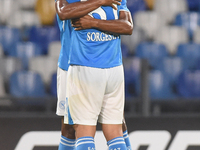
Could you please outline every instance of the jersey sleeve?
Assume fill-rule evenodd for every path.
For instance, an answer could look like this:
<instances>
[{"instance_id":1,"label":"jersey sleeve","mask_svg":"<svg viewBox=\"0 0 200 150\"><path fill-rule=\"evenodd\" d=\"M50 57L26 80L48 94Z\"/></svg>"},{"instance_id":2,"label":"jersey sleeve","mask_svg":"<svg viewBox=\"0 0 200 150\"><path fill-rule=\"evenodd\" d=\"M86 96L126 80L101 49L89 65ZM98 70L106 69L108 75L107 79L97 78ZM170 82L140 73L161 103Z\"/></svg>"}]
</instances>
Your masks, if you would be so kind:
<instances>
[{"instance_id":1,"label":"jersey sleeve","mask_svg":"<svg viewBox=\"0 0 200 150\"><path fill-rule=\"evenodd\" d=\"M129 11L129 9L127 7L127 0L122 0L119 10L120 11Z\"/></svg>"}]
</instances>

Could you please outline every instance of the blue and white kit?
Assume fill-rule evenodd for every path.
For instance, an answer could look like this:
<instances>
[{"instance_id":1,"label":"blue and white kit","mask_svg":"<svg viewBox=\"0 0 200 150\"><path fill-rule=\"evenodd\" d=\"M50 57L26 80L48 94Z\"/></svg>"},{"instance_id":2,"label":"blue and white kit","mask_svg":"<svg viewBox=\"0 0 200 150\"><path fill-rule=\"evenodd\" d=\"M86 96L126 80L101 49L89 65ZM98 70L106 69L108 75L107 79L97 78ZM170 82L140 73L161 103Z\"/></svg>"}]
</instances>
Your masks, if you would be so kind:
<instances>
[{"instance_id":1,"label":"blue and white kit","mask_svg":"<svg viewBox=\"0 0 200 150\"><path fill-rule=\"evenodd\" d=\"M60 54L58 62L57 79L57 90L58 100L57 105L56 114L60 116L64 116L65 105L66 93L66 86L67 78L66 80L67 75L67 71L69 66L68 60L69 62L69 56L71 41L71 35L72 29L71 25L70 20L61 21L58 16L57 14L57 21L60 31L60 37L62 48L61 46ZM111 38L106 34L102 33L100 36L102 41L104 40L107 41ZM120 12L121 10L128 11L127 7L126 6L126 1L123 1L121 7ZM91 36L90 33L86 36L92 37L91 41L92 39L93 41L94 32ZM76 1L70 0L69 3L78 2L80 1L78 0ZM121 65L121 57L119 54L119 62ZM98 17L98 13L93 13L93 15ZM94 12L97 11L96 9ZM116 16L115 16L116 18L118 17ZM99 10L101 10L100 8ZM105 14L104 15L105 17ZM118 39L118 36L117 37Z\"/></svg>"},{"instance_id":2,"label":"blue and white kit","mask_svg":"<svg viewBox=\"0 0 200 150\"><path fill-rule=\"evenodd\" d=\"M121 47L121 41L119 35L110 34L96 29L87 29L85 30L79 30L81 31L72 30L71 39L71 44L69 56L69 66L67 78L67 92L68 102L67 112L68 112L65 116L65 123L70 124L95 125L97 124L97 121L104 124L122 124L124 107L124 78L122 62ZM91 12L89 15L96 19L107 20L115 20L119 18L119 11L129 11L126 6L126 1L122 0L121 6L117 6L118 10L115 10L111 7L107 6L103 6ZM74 2L74 0L68 0L69 3Z\"/></svg>"}]
</instances>

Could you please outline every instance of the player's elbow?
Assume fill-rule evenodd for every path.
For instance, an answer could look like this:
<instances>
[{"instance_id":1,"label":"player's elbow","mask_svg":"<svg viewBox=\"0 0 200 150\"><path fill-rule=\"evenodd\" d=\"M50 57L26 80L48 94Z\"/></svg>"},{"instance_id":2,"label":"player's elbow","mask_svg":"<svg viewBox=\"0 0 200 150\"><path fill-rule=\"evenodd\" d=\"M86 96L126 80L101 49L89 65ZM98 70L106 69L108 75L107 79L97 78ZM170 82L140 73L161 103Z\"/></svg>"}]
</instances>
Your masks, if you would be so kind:
<instances>
[{"instance_id":1,"label":"player's elbow","mask_svg":"<svg viewBox=\"0 0 200 150\"><path fill-rule=\"evenodd\" d=\"M63 21L64 20L66 20L64 16L63 15L59 15L59 19Z\"/></svg>"},{"instance_id":2,"label":"player's elbow","mask_svg":"<svg viewBox=\"0 0 200 150\"><path fill-rule=\"evenodd\" d=\"M59 19L63 21L63 20L67 20L68 19L67 15L68 16L67 14L62 12L61 10L58 14L59 18Z\"/></svg>"},{"instance_id":3,"label":"player's elbow","mask_svg":"<svg viewBox=\"0 0 200 150\"><path fill-rule=\"evenodd\" d=\"M132 35L133 30L133 26L131 25L129 25L126 29L126 34L128 35Z\"/></svg>"},{"instance_id":4,"label":"player's elbow","mask_svg":"<svg viewBox=\"0 0 200 150\"><path fill-rule=\"evenodd\" d=\"M69 19L68 16L68 11L66 10L68 5L67 6L67 1L64 2L60 0L57 0L55 4L56 12L59 17L60 20L65 20Z\"/></svg>"},{"instance_id":5,"label":"player's elbow","mask_svg":"<svg viewBox=\"0 0 200 150\"><path fill-rule=\"evenodd\" d=\"M69 11L65 8L63 7L59 7L61 8L57 9L57 13L59 17L60 20L66 20L71 19L71 17L70 19L71 15Z\"/></svg>"}]
</instances>

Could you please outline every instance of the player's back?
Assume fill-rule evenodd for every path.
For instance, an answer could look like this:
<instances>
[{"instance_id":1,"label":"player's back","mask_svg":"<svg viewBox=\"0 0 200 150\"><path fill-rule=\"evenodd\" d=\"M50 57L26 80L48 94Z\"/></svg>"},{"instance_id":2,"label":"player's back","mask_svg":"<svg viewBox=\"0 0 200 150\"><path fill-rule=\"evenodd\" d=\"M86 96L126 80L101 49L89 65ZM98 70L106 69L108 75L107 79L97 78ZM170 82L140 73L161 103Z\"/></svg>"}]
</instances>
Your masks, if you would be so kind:
<instances>
[{"instance_id":1,"label":"player's back","mask_svg":"<svg viewBox=\"0 0 200 150\"><path fill-rule=\"evenodd\" d=\"M80 65L92 67L103 68L109 68L121 65L122 63L121 49L121 45L120 36L118 35L114 35L95 29L85 29L87 30L72 31L72 37L70 55L70 64ZM118 10L114 10L112 7L108 6L102 6L95 10L90 13L90 15L97 19L106 20L114 20L118 19L119 15L119 7L121 6L118 6ZM68 0L69 3L74 2L74 0Z\"/></svg>"}]
</instances>

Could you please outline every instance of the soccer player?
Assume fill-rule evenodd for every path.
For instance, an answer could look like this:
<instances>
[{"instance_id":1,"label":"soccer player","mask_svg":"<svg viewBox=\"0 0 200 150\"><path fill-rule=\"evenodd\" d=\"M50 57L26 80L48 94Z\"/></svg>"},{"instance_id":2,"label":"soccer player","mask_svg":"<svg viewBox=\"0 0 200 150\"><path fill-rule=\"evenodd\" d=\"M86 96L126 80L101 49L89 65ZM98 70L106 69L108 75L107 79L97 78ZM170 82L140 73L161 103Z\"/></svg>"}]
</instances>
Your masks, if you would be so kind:
<instances>
[{"instance_id":1,"label":"soccer player","mask_svg":"<svg viewBox=\"0 0 200 150\"><path fill-rule=\"evenodd\" d=\"M70 38L71 28L69 20L62 21L58 18L59 27L61 31L61 41L62 45L61 54L59 59L58 70L58 98L57 111L57 115L63 116L64 112L64 107L66 79L67 71L63 71L68 69L68 64L66 63L68 59L66 56L68 56L68 51L70 43ZM86 2L82 2L81 4L75 3L73 5L69 4L67 4L65 0L59 0L56 2L56 6L58 14L61 19L68 19L78 17L78 15L82 15L80 12L77 16L77 13L78 9L82 9L82 13L89 13L86 11L89 11L95 7L90 7L91 9L89 9L86 5L90 4ZM69 125L64 123L62 117L62 125L61 129L62 133L61 141L59 147L60 150L63 149L68 149L73 148L74 142L75 137L73 128ZM128 146L130 147L130 143L128 137L127 131L125 124L124 125L124 137ZM107 5L110 5L108 1L107 0ZM118 4L117 1L116 4ZM90 3L92 2L91 0Z\"/></svg>"},{"instance_id":2,"label":"soccer player","mask_svg":"<svg viewBox=\"0 0 200 150\"><path fill-rule=\"evenodd\" d=\"M66 94L66 79L68 67L68 60L70 41L71 31L71 27L70 20L65 20L83 16L102 5L106 5L111 6L114 8L116 7L113 4L119 4L117 0L91 0L84 2L79 2L71 4L69 4L64 0L57 0L55 4L57 12L58 13L57 18L61 34L61 40L62 46L58 63L57 80L57 90L58 96L57 109L56 114L60 116L64 116ZM72 126L68 125L69 124L64 124L63 117L62 118L61 133L62 133L61 137L61 141L59 145L59 150L66 149L73 149L75 141L75 132Z\"/></svg>"},{"instance_id":3,"label":"soccer player","mask_svg":"<svg viewBox=\"0 0 200 150\"><path fill-rule=\"evenodd\" d=\"M118 10L114 10L110 7L101 7L89 14L93 17L85 16L79 19L72 20L73 25L76 29L72 31L71 38L71 45L69 62L70 64L68 71L67 81L68 115L68 119L65 119L65 123L73 124L76 131L76 136L77 140L76 145L76 150L82 150L95 149L94 141L94 137L96 130L97 119L102 125L102 129L108 142L109 150L114 149L119 149L123 150L127 149L123 138L122 130L122 126L124 102L124 78L120 42L120 38L119 34L132 34L133 27L129 12L126 6L126 2L122 0L121 6L118 6ZM85 26L82 22L86 22ZM116 35L112 33L119 33ZM103 32L108 31L109 33Z\"/></svg>"}]
</instances>

